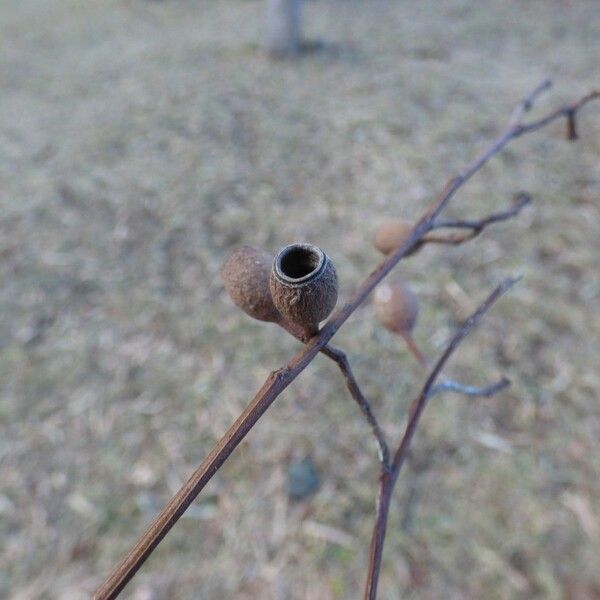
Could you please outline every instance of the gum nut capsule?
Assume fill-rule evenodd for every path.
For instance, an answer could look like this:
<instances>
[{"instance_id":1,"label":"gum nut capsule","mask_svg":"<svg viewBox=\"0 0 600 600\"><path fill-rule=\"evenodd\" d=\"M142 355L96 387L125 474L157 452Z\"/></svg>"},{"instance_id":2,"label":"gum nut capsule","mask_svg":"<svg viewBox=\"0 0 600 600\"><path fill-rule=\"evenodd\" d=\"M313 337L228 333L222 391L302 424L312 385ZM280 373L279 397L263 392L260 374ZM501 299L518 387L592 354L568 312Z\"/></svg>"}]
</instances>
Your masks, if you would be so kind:
<instances>
[{"instance_id":1,"label":"gum nut capsule","mask_svg":"<svg viewBox=\"0 0 600 600\"><path fill-rule=\"evenodd\" d=\"M410 334L416 324L419 308L417 297L404 283L398 281L394 282L384 282L375 290L374 301L375 309L377 317L381 324L388 330L398 334Z\"/></svg>"},{"instance_id":2,"label":"gum nut capsule","mask_svg":"<svg viewBox=\"0 0 600 600\"><path fill-rule=\"evenodd\" d=\"M250 316L261 321L274 322L279 322L281 317L273 303L269 287L269 281L272 261L272 257L263 250L248 246L243 246L234 250L225 261L221 269L221 276L225 287L235 305L239 307Z\"/></svg>"},{"instance_id":3,"label":"gum nut capsule","mask_svg":"<svg viewBox=\"0 0 600 600\"><path fill-rule=\"evenodd\" d=\"M402 219L391 219L379 226L375 231L373 243L377 250L386 255L400 247L409 237L413 229L414 224Z\"/></svg>"},{"instance_id":4,"label":"gum nut capsule","mask_svg":"<svg viewBox=\"0 0 600 600\"><path fill-rule=\"evenodd\" d=\"M285 247L277 255L273 263L270 282L271 293L275 306L286 321L301 326L306 333L313 335L317 332L319 323L328 317L337 302L338 288L336 271L328 256L319 248L313 245L296 243Z\"/></svg>"}]
</instances>

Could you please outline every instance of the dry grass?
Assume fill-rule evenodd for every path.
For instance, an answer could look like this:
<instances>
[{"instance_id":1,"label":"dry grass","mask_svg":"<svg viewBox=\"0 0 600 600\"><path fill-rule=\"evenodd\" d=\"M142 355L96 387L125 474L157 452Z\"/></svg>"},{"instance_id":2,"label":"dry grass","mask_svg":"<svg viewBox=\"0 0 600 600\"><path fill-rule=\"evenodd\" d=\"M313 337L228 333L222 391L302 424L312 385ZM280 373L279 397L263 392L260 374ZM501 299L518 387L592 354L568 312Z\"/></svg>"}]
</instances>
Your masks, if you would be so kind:
<instances>
[{"instance_id":1,"label":"dry grass","mask_svg":"<svg viewBox=\"0 0 600 600\"><path fill-rule=\"evenodd\" d=\"M249 321L227 301L217 274L225 254L238 243L261 245L272 251L295 239L321 244L337 263L345 297L379 259L370 244L373 227L388 216L416 217L445 180L491 137L520 96L548 74L559 84L544 106L576 97L598 83L600 13L597 0L313 2L306 5L307 32L331 45L297 63L270 63L256 46L263 4L257 1L111 0L106 2L5 0L0 4L0 268L3 285L0 291L0 597L20 598L85 598L210 448L270 372L292 355L297 345L274 327ZM456 322L504 275L519 270L526 276L516 292L502 302L454 360L450 374L479 384L506 372L515 385L500 397L478 402L452 396L435 399L415 440L413 465L400 478L385 554L380 598L598 598L600 541L599 281L600 118L597 105L584 111L579 144L565 143L560 126L515 144L472 182L453 206L453 214L482 214L507 204L515 190L530 190L537 203L515 224L498 226L472 245L455 250L431 249L400 266L420 296L423 314L415 334L430 354L436 353ZM141 599L202 598L355 599L363 582L374 504L376 452L368 431L332 366L319 358L277 402L128 588L126 597ZM371 308L366 306L335 339L353 358L357 376L393 435L397 436L421 374L400 343L377 327ZM284 471L291 457L311 453L321 473L322 487L309 502L287 502Z\"/></svg>"}]
</instances>

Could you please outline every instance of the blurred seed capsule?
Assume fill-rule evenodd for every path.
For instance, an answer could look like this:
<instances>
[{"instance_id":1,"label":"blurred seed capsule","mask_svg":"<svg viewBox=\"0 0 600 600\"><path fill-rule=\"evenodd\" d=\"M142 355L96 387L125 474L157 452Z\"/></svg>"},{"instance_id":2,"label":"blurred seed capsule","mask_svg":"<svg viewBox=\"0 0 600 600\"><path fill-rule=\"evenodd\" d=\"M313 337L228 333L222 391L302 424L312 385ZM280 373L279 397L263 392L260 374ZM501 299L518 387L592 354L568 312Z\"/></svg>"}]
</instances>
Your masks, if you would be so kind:
<instances>
[{"instance_id":1,"label":"blurred seed capsule","mask_svg":"<svg viewBox=\"0 0 600 600\"><path fill-rule=\"evenodd\" d=\"M409 350L423 367L428 368L428 361L413 338L412 333L417 321L419 310L418 298L407 285L400 280L390 282L384 282L375 290L374 301L376 315L379 321L385 328L394 333L402 336Z\"/></svg>"},{"instance_id":2,"label":"blurred seed capsule","mask_svg":"<svg viewBox=\"0 0 600 600\"><path fill-rule=\"evenodd\" d=\"M376 314L378 319L383 326L390 331L399 334L411 333L415 326L417 320L419 309L418 300L413 291L400 281L393 282L384 282L375 290L374 301Z\"/></svg>"},{"instance_id":3,"label":"blurred seed capsule","mask_svg":"<svg viewBox=\"0 0 600 600\"><path fill-rule=\"evenodd\" d=\"M239 307L250 316L261 321L274 322L281 322L281 316L274 305L270 290L269 283L272 261L272 257L263 250L248 246L242 246L231 253L224 263L221 269L221 276L225 287L235 305Z\"/></svg>"},{"instance_id":4,"label":"blurred seed capsule","mask_svg":"<svg viewBox=\"0 0 600 600\"><path fill-rule=\"evenodd\" d=\"M390 219L378 227L375 232L373 241L374 245L381 253L385 255L389 254L398 248L408 240L413 229L414 224L402 219Z\"/></svg>"}]
</instances>

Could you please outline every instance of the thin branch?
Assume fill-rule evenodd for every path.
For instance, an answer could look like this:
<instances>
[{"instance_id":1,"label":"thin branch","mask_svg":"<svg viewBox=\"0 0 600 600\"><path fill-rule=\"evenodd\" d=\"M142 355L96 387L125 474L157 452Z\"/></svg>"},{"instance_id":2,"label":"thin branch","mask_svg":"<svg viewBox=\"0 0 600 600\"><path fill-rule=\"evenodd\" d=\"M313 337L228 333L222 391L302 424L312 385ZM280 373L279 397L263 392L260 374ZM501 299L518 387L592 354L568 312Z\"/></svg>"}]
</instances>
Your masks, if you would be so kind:
<instances>
[{"instance_id":1,"label":"thin branch","mask_svg":"<svg viewBox=\"0 0 600 600\"><path fill-rule=\"evenodd\" d=\"M580 108L589 101L600 96L600 92L593 92L574 104L562 108L539 120L526 125L511 124L493 143L457 176L450 179L431 207L418 222L406 242L385 258L357 289L351 298L337 310L324 326L292 359L285 367L271 373L262 387L239 417L183 486L168 503L131 550L116 566L94 595L95 600L105 600L115 598L137 571L199 493L272 403L312 361L374 289L392 270L395 266L417 246L424 236L434 228L436 219L459 189L493 157L515 138L536 130L561 117L573 119ZM530 95L530 105L532 96L536 97L539 92ZM386 477L390 479L391 473L387 473Z\"/></svg>"},{"instance_id":2,"label":"thin branch","mask_svg":"<svg viewBox=\"0 0 600 600\"><path fill-rule=\"evenodd\" d=\"M550 79L547 79L542 82L527 96L517 105L511 116L510 123L517 124L521 121L524 115L532 109L535 102L540 95L551 88L553 84Z\"/></svg>"},{"instance_id":3,"label":"thin branch","mask_svg":"<svg viewBox=\"0 0 600 600\"><path fill-rule=\"evenodd\" d=\"M493 224L511 219L519 215L524 208L532 202L531 196L525 192L520 192L516 197L511 207L505 211L493 213L486 217L478 220L443 220L437 219L432 226L432 230L443 229L469 229L468 233L436 234L431 232L423 237L411 252L412 256L422 247L429 244L459 245L473 239L479 235L484 229Z\"/></svg>"},{"instance_id":4,"label":"thin branch","mask_svg":"<svg viewBox=\"0 0 600 600\"><path fill-rule=\"evenodd\" d=\"M405 435L394 457L392 465L396 474L400 469L414 431L432 389L436 381L449 359L463 341L493 304L516 283L520 280L520 276L505 279L499 286L497 286L494 290L472 315L467 319L451 339L444 352L435 364L421 391L420 395L413 403L409 412L409 420Z\"/></svg>"},{"instance_id":5,"label":"thin branch","mask_svg":"<svg viewBox=\"0 0 600 600\"><path fill-rule=\"evenodd\" d=\"M579 111L587 104L593 100L600 99L600 90L594 90L570 105L564 106L541 118L527 123L515 125L514 137L519 137L523 135L531 133L540 129L559 119L564 118L567 120L567 139L573 140L577 139L576 128L576 118Z\"/></svg>"},{"instance_id":6,"label":"thin branch","mask_svg":"<svg viewBox=\"0 0 600 600\"><path fill-rule=\"evenodd\" d=\"M352 371L348 360L346 356L343 352L339 352L337 362L346 380L346 383L350 393L359 406L363 414L370 425L377 441L379 453L379 458L385 472L390 469L390 455L388 446L383 432L379 424L372 411L370 404L363 394L358 385Z\"/></svg>"},{"instance_id":7,"label":"thin branch","mask_svg":"<svg viewBox=\"0 0 600 600\"><path fill-rule=\"evenodd\" d=\"M510 385L510 380L504 377L496 383L483 387L468 385L463 384L454 380L446 379L432 388L430 392L430 397L443 392L455 392L466 396L479 397L491 397Z\"/></svg>"},{"instance_id":8,"label":"thin branch","mask_svg":"<svg viewBox=\"0 0 600 600\"><path fill-rule=\"evenodd\" d=\"M459 188L475 174L508 144L515 139L544 127L561 118L566 118L568 127L567 132L568 139L576 139L568 136L575 130L576 117L579 111L590 101L600 98L600 90L594 90L573 103L562 107L537 120L523 124L518 120L521 116L532 108L533 104L542 93L551 87L551 83L548 79L538 86L516 107L508 126L498 138L490 144L488 148L469 164L455 177L450 179L434 203L432 209L425 215L424 220L431 218L435 219L443 210Z\"/></svg>"},{"instance_id":9,"label":"thin branch","mask_svg":"<svg viewBox=\"0 0 600 600\"><path fill-rule=\"evenodd\" d=\"M345 353L339 349L328 345L319 350L325 355L337 364L344 378L350 394L356 402L371 428L377 442L379 460L385 470L389 470L390 460L389 448L385 438L385 435L374 414L369 402L362 392L353 373L348 359ZM304 335L304 330L292 324L280 321L279 325L298 340L304 343L307 341Z\"/></svg>"},{"instance_id":10,"label":"thin branch","mask_svg":"<svg viewBox=\"0 0 600 600\"><path fill-rule=\"evenodd\" d=\"M508 379L504 378L493 384L484 387L480 387L464 384L454 380L445 378L431 390L431 395L447 391L451 391L468 396L479 397L490 397L511 384ZM405 333L401 335L405 341L410 352L424 369L430 369L431 365L429 360L419 347L410 333Z\"/></svg>"},{"instance_id":11,"label":"thin branch","mask_svg":"<svg viewBox=\"0 0 600 600\"><path fill-rule=\"evenodd\" d=\"M520 192L515 198L512 206L508 209L504 211L492 214L484 218L477 220L438 220L435 225L435 229L446 228L461 228L470 229L479 232L491 224L507 220L516 216L528 205L532 202L532 198L527 192Z\"/></svg>"},{"instance_id":12,"label":"thin branch","mask_svg":"<svg viewBox=\"0 0 600 600\"><path fill-rule=\"evenodd\" d=\"M428 401L435 393L435 383L450 358L466 337L472 331L492 305L518 281L520 277L506 279L499 285L457 331L448 344L445 350L433 367L419 395L410 406L408 420L403 437L394 455L391 472L385 472L381 474L376 519L371 544L369 568L364 596L365 600L375 600L376 596L391 496L400 471L409 451L410 445L419 421ZM490 387L490 392L495 393L506 386L508 382L504 380Z\"/></svg>"},{"instance_id":13,"label":"thin branch","mask_svg":"<svg viewBox=\"0 0 600 600\"><path fill-rule=\"evenodd\" d=\"M530 195L524 192L520 192L516 197L512 207L504 211L491 214L484 218L477 220L437 220L433 229L451 228L458 229L466 229L471 230L465 234L456 234L437 236L433 234L429 234L423 239L423 243L436 243L443 244L458 245L473 239L479 235L484 229L493 224L511 219L519 215L524 208L530 204L532 200Z\"/></svg>"},{"instance_id":14,"label":"thin branch","mask_svg":"<svg viewBox=\"0 0 600 600\"><path fill-rule=\"evenodd\" d=\"M452 391L458 393L468 396L477 397L490 397L509 385L510 381L504 378L493 384L483 387L469 385L450 379L445 378L431 390L431 395L448 391ZM402 335L410 352L424 369L429 369L431 365L429 360L421 350L410 333L406 333Z\"/></svg>"},{"instance_id":15,"label":"thin branch","mask_svg":"<svg viewBox=\"0 0 600 600\"><path fill-rule=\"evenodd\" d=\"M447 391L451 391L468 396L477 397L490 397L509 385L510 385L510 380L503 378L496 383L483 387L469 385L450 379L444 379L432 389L431 395ZM410 352L424 369L430 369L430 361L420 349L413 337L409 334L404 334L404 338Z\"/></svg>"}]
</instances>

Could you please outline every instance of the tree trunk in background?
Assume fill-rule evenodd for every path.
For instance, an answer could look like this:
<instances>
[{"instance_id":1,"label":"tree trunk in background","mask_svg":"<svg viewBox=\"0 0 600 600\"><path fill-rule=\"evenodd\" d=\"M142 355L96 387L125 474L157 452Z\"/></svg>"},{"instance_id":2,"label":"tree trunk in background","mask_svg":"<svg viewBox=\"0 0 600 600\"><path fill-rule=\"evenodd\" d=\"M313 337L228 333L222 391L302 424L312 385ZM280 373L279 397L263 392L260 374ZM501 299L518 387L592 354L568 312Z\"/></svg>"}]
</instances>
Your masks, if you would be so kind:
<instances>
[{"instance_id":1,"label":"tree trunk in background","mask_svg":"<svg viewBox=\"0 0 600 600\"><path fill-rule=\"evenodd\" d=\"M266 43L266 49L271 56L277 57L292 56L298 54L301 50L300 27L300 4L301 0L267 0Z\"/></svg>"}]
</instances>

